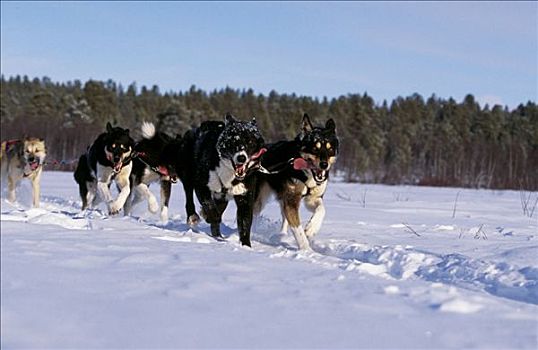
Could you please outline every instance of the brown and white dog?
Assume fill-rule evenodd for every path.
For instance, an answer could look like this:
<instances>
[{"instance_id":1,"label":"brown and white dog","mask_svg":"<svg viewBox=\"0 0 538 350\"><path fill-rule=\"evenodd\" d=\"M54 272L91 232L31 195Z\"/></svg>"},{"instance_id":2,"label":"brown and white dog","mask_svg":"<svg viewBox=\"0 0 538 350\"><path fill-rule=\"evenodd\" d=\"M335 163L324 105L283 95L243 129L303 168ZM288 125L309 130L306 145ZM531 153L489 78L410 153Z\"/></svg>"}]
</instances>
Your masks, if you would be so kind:
<instances>
[{"instance_id":1,"label":"brown and white dog","mask_svg":"<svg viewBox=\"0 0 538 350\"><path fill-rule=\"evenodd\" d=\"M30 180L32 184L33 194L33 198L32 203L34 207L39 207L40 203L40 180L43 169L43 165L46 155L45 141L38 138L26 138L22 140L14 140L2 142L0 155L1 161L1 177L3 182L7 177L8 185L8 201L12 202L16 202L16 186L22 179L26 178Z\"/></svg>"},{"instance_id":2,"label":"brown and white dog","mask_svg":"<svg viewBox=\"0 0 538 350\"><path fill-rule=\"evenodd\" d=\"M323 197L327 187L330 169L336 160L339 148L339 141L336 134L336 126L333 119L329 119L324 126L313 126L308 115L303 116L301 132L293 141L281 141L267 146L267 150L261 160L261 167L262 171L258 172L259 181L254 211L258 216L271 193L275 193L283 214L281 233L286 233L289 227L296 238L299 249L310 249L310 242L321 227L325 214L325 207L323 201ZM303 229L299 215L299 208L302 200L308 210L314 214Z\"/></svg>"}]
</instances>

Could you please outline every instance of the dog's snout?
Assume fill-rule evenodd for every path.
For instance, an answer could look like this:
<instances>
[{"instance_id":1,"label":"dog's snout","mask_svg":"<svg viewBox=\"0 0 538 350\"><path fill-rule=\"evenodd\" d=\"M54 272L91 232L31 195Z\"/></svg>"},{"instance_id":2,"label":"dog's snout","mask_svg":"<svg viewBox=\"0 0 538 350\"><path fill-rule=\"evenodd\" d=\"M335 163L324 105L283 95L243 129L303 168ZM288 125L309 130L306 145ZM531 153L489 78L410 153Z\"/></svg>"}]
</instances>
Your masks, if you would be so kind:
<instances>
[{"instance_id":1,"label":"dog's snout","mask_svg":"<svg viewBox=\"0 0 538 350\"><path fill-rule=\"evenodd\" d=\"M328 162L324 161L321 161L319 164L321 169L324 170L326 170L328 167L329 166Z\"/></svg>"},{"instance_id":2,"label":"dog's snout","mask_svg":"<svg viewBox=\"0 0 538 350\"><path fill-rule=\"evenodd\" d=\"M236 161L238 164L242 164L246 162L247 161L247 157L243 154L241 154L236 157Z\"/></svg>"},{"instance_id":3,"label":"dog's snout","mask_svg":"<svg viewBox=\"0 0 538 350\"><path fill-rule=\"evenodd\" d=\"M29 158L28 156L28 162L34 162L36 160L34 156L30 156Z\"/></svg>"}]
</instances>

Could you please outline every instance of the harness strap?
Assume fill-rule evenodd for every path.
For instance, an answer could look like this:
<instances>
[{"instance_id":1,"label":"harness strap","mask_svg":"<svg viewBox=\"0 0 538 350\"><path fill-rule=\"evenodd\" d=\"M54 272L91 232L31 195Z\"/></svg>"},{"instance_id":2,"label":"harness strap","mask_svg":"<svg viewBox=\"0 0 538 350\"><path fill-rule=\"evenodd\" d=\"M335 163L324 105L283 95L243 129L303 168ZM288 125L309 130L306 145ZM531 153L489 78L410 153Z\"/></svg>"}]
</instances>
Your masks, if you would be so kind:
<instances>
[{"instance_id":1,"label":"harness strap","mask_svg":"<svg viewBox=\"0 0 538 350\"><path fill-rule=\"evenodd\" d=\"M286 170L286 169L288 165L292 165L295 160L294 158L290 158L289 160L284 162L278 163L268 169L264 167L260 164L259 165L258 171L265 174L276 174Z\"/></svg>"},{"instance_id":2,"label":"harness strap","mask_svg":"<svg viewBox=\"0 0 538 350\"><path fill-rule=\"evenodd\" d=\"M145 154L144 152L136 152L136 154L130 159L136 158L140 159L139 160L153 171L162 176L171 176L168 174L166 174L161 171L160 170L158 166L152 166L141 157L146 155Z\"/></svg>"}]
</instances>

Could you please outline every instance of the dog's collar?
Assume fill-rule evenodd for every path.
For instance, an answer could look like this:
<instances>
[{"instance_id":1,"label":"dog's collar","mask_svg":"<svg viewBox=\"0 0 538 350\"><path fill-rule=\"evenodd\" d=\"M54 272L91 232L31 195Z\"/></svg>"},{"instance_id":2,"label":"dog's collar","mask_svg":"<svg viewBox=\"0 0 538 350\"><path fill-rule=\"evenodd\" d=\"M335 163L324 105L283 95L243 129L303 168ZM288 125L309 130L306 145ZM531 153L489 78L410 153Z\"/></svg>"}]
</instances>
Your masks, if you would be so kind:
<instances>
[{"instance_id":1,"label":"dog's collar","mask_svg":"<svg viewBox=\"0 0 538 350\"><path fill-rule=\"evenodd\" d=\"M15 144L21 143L22 140L18 139L15 139L11 140L5 141L5 150L7 154Z\"/></svg>"}]
</instances>

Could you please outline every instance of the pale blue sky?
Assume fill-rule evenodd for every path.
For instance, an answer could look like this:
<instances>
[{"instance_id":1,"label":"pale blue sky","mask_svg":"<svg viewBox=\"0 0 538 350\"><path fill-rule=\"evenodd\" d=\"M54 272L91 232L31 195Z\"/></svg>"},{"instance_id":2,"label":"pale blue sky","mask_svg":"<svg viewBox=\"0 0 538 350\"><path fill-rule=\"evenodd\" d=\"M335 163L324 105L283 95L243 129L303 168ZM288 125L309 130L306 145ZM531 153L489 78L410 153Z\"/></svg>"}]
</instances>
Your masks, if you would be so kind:
<instances>
[{"instance_id":1,"label":"pale blue sky","mask_svg":"<svg viewBox=\"0 0 538 350\"><path fill-rule=\"evenodd\" d=\"M519 103L537 100L538 52L538 2L154 2L1 2L1 72L7 77L14 75L47 76L54 81L112 79L125 85L135 81L138 86L156 84L163 90L185 91L193 84L207 91L228 86L235 88L253 88L255 92L266 94L271 91L321 97L334 97L351 93L367 93L378 102L418 93L428 98L432 93L444 98L452 97L460 102L467 93L472 93L480 102L499 103L514 107Z\"/></svg>"}]
</instances>

